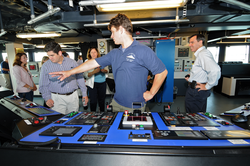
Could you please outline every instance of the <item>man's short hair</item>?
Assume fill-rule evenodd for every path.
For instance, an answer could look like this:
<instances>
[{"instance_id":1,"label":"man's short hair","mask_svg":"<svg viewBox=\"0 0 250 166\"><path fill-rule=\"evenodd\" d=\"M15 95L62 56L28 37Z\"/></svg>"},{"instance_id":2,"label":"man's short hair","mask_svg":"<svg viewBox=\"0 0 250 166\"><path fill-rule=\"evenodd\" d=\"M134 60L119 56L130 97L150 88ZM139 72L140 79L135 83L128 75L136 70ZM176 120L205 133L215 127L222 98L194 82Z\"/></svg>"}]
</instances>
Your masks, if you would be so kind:
<instances>
[{"instance_id":1,"label":"man's short hair","mask_svg":"<svg viewBox=\"0 0 250 166\"><path fill-rule=\"evenodd\" d=\"M62 51L60 45L57 43L53 41L52 41L48 43L47 43L44 49L46 53L47 52L52 51L57 54L58 54L59 51Z\"/></svg>"},{"instance_id":2,"label":"man's short hair","mask_svg":"<svg viewBox=\"0 0 250 166\"><path fill-rule=\"evenodd\" d=\"M120 14L120 13L118 14L110 20L110 22L108 26L108 28L110 31L112 27L115 27L116 29L117 31L120 26L122 26L131 36L133 32L133 27L131 21L125 14Z\"/></svg>"},{"instance_id":3,"label":"man's short hair","mask_svg":"<svg viewBox=\"0 0 250 166\"><path fill-rule=\"evenodd\" d=\"M196 38L198 42L202 40L202 43L204 46L205 42L205 36L202 34L195 34L189 37L189 41L192 37L196 36Z\"/></svg>"},{"instance_id":4,"label":"man's short hair","mask_svg":"<svg viewBox=\"0 0 250 166\"><path fill-rule=\"evenodd\" d=\"M67 52L66 51L62 51L62 55L65 57L69 56Z\"/></svg>"}]
</instances>

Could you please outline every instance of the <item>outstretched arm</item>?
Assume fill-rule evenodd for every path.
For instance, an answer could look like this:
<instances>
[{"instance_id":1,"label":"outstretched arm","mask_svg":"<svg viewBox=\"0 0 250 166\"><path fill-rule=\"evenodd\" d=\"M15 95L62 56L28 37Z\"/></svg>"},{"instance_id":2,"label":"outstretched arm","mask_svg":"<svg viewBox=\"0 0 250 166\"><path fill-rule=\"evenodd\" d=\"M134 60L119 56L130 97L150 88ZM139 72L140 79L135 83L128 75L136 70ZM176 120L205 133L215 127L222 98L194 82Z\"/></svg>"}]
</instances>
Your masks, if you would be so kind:
<instances>
[{"instance_id":1,"label":"outstretched arm","mask_svg":"<svg viewBox=\"0 0 250 166\"><path fill-rule=\"evenodd\" d=\"M93 60L89 60L82 64L77 67L67 71L53 72L48 74L52 75L52 77L59 76L60 81L64 81L63 80L71 75L81 73L92 69L100 66L96 61L94 58Z\"/></svg>"}]
</instances>

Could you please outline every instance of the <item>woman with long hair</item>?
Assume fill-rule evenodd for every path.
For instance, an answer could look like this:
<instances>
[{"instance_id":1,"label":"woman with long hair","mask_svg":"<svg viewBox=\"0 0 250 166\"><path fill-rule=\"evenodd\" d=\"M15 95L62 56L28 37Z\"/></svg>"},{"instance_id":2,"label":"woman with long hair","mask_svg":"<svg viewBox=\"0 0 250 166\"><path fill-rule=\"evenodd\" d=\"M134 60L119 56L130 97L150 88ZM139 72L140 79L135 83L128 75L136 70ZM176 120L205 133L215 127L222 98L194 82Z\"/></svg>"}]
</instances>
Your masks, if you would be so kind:
<instances>
[{"instance_id":1,"label":"woman with long hair","mask_svg":"<svg viewBox=\"0 0 250 166\"><path fill-rule=\"evenodd\" d=\"M26 53L17 53L14 60L13 67L13 75L15 76L17 84L16 91L17 92L18 92L19 97L25 98L28 100L33 101L33 91L36 91L37 89L37 88L33 81L32 76L30 72L26 66L27 64L27 57Z\"/></svg>"},{"instance_id":2,"label":"woman with long hair","mask_svg":"<svg viewBox=\"0 0 250 166\"><path fill-rule=\"evenodd\" d=\"M86 79L86 83L85 83L88 89L90 102L90 110L95 113L97 105L97 100L100 108L100 111L103 112L105 111L105 106L106 88L106 79L108 71L108 67L103 68L100 67L84 72L84 75ZM92 59L95 59L102 56L101 55L96 47L91 47L90 49L89 47L87 54L87 58L85 61Z\"/></svg>"}]
</instances>

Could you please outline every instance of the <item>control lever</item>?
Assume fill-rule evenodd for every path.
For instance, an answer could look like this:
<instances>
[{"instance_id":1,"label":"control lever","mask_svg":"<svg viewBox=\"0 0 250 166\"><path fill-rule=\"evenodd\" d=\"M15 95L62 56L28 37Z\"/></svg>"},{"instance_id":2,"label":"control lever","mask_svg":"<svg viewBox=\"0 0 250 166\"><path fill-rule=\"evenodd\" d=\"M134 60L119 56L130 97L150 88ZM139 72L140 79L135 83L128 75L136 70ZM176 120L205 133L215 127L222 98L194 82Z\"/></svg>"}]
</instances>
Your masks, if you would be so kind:
<instances>
[{"instance_id":1,"label":"control lever","mask_svg":"<svg viewBox=\"0 0 250 166\"><path fill-rule=\"evenodd\" d=\"M107 112L112 112L113 110L113 109L112 105L109 105L107 101L106 103L107 107Z\"/></svg>"}]
</instances>

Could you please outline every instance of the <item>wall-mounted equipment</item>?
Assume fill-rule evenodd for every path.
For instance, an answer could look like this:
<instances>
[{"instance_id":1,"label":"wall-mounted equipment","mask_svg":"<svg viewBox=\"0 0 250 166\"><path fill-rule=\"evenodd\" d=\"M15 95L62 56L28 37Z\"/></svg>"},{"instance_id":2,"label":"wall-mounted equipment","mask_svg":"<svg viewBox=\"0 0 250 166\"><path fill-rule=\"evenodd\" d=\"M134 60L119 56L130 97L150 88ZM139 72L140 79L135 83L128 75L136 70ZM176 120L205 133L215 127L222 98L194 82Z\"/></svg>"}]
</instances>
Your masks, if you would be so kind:
<instances>
[{"instance_id":1,"label":"wall-mounted equipment","mask_svg":"<svg viewBox=\"0 0 250 166\"><path fill-rule=\"evenodd\" d=\"M186 37L181 37L180 39L180 43L183 47L184 46L188 45L188 38L189 40L188 36L184 36Z\"/></svg>"},{"instance_id":2,"label":"wall-mounted equipment","mask_svg":"<svg viewBox=\"0 0 250 166\"><path fill-rule=\"evenodd\" d=\"M183 71L186 72L190 72L192 68L192 66L194 63L194 61L189 59L185 59L184 61L183 59L183 65L184 63L183 67Z\"/></svg>"},{"instance_id":3,"label":"wall-mounted equipment","mask_svg":"<svg viewBox=\"0 0 250 166\"><path fill-rule=\"evenodd\" d=\"M188 59L192 58L192 53L189 47L190 46L181 46L177 45L179 46L175 46L175 58L178 59Z\"/></svg>"},{"instance_id":4,"label":"wall-mounted equipment","mask_svg":"<svg viewBox=\"0 0 250 166\"><path fill-rule=\"evenodd\" d=\"M104 55L108 53L108 44L106 39L97 39L98 47L98 51L99 49L100 54Z\"/></svg>"},{"instance_id":5,"label":"wall-mounted equipment","mask_svg":"<svg viewBox=\"0 0 250 166\"><path fill-rule=\"evenodd\" d=\"M182 72L183 70L183 59L175 59L174 66L174 71L177 72Z\"/></svg>"}]
</instances>

